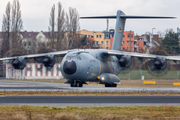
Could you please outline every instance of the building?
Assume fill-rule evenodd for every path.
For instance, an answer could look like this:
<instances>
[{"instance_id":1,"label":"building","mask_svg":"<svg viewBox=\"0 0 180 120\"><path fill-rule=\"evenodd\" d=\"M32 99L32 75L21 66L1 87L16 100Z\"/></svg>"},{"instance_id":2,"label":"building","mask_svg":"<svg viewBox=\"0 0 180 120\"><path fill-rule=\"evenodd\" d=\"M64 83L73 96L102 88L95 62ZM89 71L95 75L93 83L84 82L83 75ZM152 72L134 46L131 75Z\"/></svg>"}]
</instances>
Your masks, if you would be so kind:
<instances>
[{"instance_id":1,"label":"building","mask_svg":"<svg viewBox=\"0 0 180 120\"><path fill-rule=\"evenodd\" d=\"M135 50L134 45L134 31L124 31L123 37L121 50L124 51L130 52L134 52L134 48Z\"/></svg>"},{"instance_id":2,"label":"building","mask_svg":"<svg viewBox=\"0 0 180 120\"><path fill-rule=\"evenodd\" d=\"M152 38L152 43L154 47L159 47L162 43L162 42L159 37L159 36L160 35L154 34Z\"/></svg>"},{"instance_id":3,"label":"building","mask_svg":"<svg viewBox=\"0 0 180 120\"><path fill-rule=\"evenodd\" d=\"M47 68L42 65L44 64L32 63L27 63L25 68L21 71L21 70L14 69L12 65L13 64L6 64L6 78L9 79L63 79L63 77L60 71L60 64L57 64L57 63L51 68Z\"/></svg>"},{"instance_id":4,"label":"building","mask_svg":"<svg viewBox=\"0 0 180 120\"><path fill-rule=\"evenodd\" d=\"M100 49L98 48L105 49L110 49L111 51L113 42L114 34L114 29L111 29L107 32L108 31L98 32L83 30L82 30L77 33L81 35L81 37L84 35L86 35L88 39L89 38L93 39L95 41L95 45L99 46L96 48ZM139 39L134 40L134 31L124 31L124 33L123 37L121 50L123 51L134 52L136 51L137 52L141 51L142 54L143 44L143 39L137 38Z\"/></svg>"},{"instance_id":5,"label":"building","mask_svg":"<svg viewBox=\"0 0 180 120\"><path fill-rule=\"evenodd\" d=\"M109 47L110 51L112 48L113 41L114 33L114 29L110 29L108 32L103 32L105 36L105 41L108 41L108 46L106 47ZM110 44L109 45L109 43L110 43ZM108 48L106 48L106 49L107 49Z\"/></svg>"},{"instance_id":6,"label":"building","mask_svg":"<svg viewBox=\"0 0 180 120\"><path fill-rule=\"evenodd\" d=\"M21 32L20 35L20 36L22 40L22 44L24 51L25 49L27 53L36 53L39 48L42 47L39 45L43 44L47 45L48 42L50 42L49 32L42 32L44 31L38 32L31 32L23 31L25 32Z\"/></svg>"},{"instance_id":7,"label":"building","mask_svg":"<svg viewBox=\"0 0 180 120\"><path fill-rule=\"evenodd\" d=\"M134 52L143 53L145 53L145 49L146 43L144 40L145 40L144 37L145 36L140 36L136 35L138 36L134 36Z\"/></svg>"},{"instance_id":8,"label":"building","mask_svg":"<svg viewBox=\"0 0 180 120\"><path fill-rule=\"evenodd\" d=\"M78 31L78 34L82 35L80 36L86 35L88 40L89 38L90 40L90 38L94 40L96 48L99 49L99 48L104 49L111 49L111 38L110 40L111 35L109 35L108 31L107 33L105 32L101 32L89 31L82 29L84 30Z\"/></svg>"},{"instance_id":9,"label":"building","mask_svg":"<svg viewBox=\"0 0 180 120\"><path fill-rule=\"evenodd\" d=\"M159 39L159 35L155 34L151 37L149 34L144 34L140 36L138 35L137 35L134 37L136 46L137 46L135 50L136 51L140 53L143 53L150 54L150 49L160 47L162 43L162 41L160 37ZM151 38L151 42L150 44L150 40Z\"/></svg>"}]
</instances>

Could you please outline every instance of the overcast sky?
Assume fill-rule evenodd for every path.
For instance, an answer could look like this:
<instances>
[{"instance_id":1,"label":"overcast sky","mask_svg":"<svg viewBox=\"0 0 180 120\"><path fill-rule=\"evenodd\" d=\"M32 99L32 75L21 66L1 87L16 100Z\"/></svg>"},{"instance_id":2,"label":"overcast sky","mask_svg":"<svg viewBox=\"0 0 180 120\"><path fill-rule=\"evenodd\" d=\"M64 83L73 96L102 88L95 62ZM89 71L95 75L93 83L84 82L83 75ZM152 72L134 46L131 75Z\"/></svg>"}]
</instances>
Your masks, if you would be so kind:
<instances>
[{"instance_id":1,"label":"overcast sky","mask_svg":"<svg viewBox=\"0 0 180 120\"><path fill-rule=\"evenodd\" d=\"M153 20L152 19L148 20L136 20L130 19L132 20L127 20L126 23L125 30L132 30L137 34L142 34L148 31L152 32L152 28L156 28L153 32L153 33L157 33L159 31L164 32L164 30L168 28L172 28L175 32L177 31L177 27L180 27L180 12L179 14L180 6L180 0L19 0L21 4L22 18L23 22L24 30L31 31L48 31L50 11L53 4L56 4L56 9L57 7L57 3L60 1L63 7L67 12L69 7L71 7L76 8L80 16L97 16L112 15L116 15L117 11L117 10L121 10L127 15L135 15L158 16L173 16L177 17L177 19ZM95 31L101 31L106 29L106 20L99 20L95 19L87 20L82 19L84 20L80 20L80 28L83 29ZM4 0L0 0L0 27L2 24L2 19L4 12L5 14L5 9L8 2L8 0ZM110 19L109 28L115 28L115 20ZM13 0L9 0L12 3Z\"/></svg>"}]
</instances>

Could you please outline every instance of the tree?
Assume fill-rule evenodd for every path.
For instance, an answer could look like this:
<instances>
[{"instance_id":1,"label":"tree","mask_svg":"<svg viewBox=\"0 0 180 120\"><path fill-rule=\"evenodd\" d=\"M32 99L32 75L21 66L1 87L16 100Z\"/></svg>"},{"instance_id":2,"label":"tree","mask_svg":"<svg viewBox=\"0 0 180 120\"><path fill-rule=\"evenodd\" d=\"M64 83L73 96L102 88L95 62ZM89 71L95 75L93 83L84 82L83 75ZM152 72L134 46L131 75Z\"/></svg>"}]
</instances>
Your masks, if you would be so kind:
<instances>
[{"instance_id":1,"label":"tree","mask_svg":"<svg viewBox=\"0 0 180 120\"><path fill-rule=\"evenodd\" d=\"M21 17L21 13L20 6L21 8L19 1L20 0L14 0L12 6L12 10L11 25L11 29L12 35L11 44L11 48L18 48L16 47L21 48L22 46L21 39L19 34L20 32L23 28L23 23Z\"/></svg>"},{"instance_id":2,"label":"tree","mask_svg":"<svg viewBox=\"0 0 180 120\"><path fill-rule=\"evenodd\" d=\"M71 8L70 6L69 10L69 14L66 13L66 20L65 24L66 36L65 34L66 38L65 41L66 49L73 48L74 48L73 44L74 44L75 39L78 37L77 32L80 28L79 23L79 15L75 8Z\"/></svg>"},{"instance_id":3,"label":"tree","mask_svg":"<svg viewBox=\"0 0 180 120\"><path fill-rule=\"evenodd\" d=\"M21 17L21 15L20 4L18 0L14 0L12 6L10 2L8 2L6 9L6 11L4 15L3 16L2 30L3 36L2 48L1 52L2 54L0 55L4 55L8 50L15 48L17 48L21 49L22 47L21 39L19 34L20 32L23 28L23 23Z\"/></svg>"},{"instance_id":4,"label":"tree","mask_svg":"<svg viewBox=\"0 0 180 120\"><path fill-rule=\"evenodd\" d=\"M173 32L172 30L168 30L170 31L166 32L165 37L163 41L163 45L165 50L170 54L172 55L175 54L179 53L180 48L179 43L178 34Z\"/></svg>"},{"instance_id":5,"label":"tree","mask_svg":"<svg viewBox=\"0 0 180 120\"><path fill-rule=\"evenodd\" d=\"M84 36L81 40L80 42L82 46L87 45L87 39L86 41L87 36Z\"/></svg>"},{"instance_id":6,"label":"tree","mask_svg":"<svg viewBox=\"0 0 180 120\"><path fill-rule=\"evenodd\" d=\"M64 19L65 13L63 8L62 10L62 5L59 1L58 6L58 11L57 26L57 41L56 48L59 52L59 50L63 50L62 45L62 41L64 37L64 31L65 25L64 27L65 23L65 17Z\"/></svg>"},{"instance_id":7,"label":"tree","mask_svg":"<svg viewBox=\"0 0 180 120\"><path fill-rule=\"evenodd\" d=\"M76 41L77 41L78 36L77 31L78 31L80 27L79 26L79 17L78 13L75 8L69 8L69 13L67 13L65 14L63 7L62 9L62 5L59 1L58 4L58 9L57 26L57 32L54 31L56 31L55 28L56 27L55 22L55 6L54 4L51 10L49 22L50 23L49 30L51 34L52 48L54 48L59 51L60 50L72 48L74 48L77 46L73 43Z\"/></svg>"},{"instance_id":8,"label":"tree","mask_svg":"<svg viewBox=\"0 0 180 120\"><path fill-rule=\"evenodd\" d=\"M10 49L10 28L11 14L11 5L9 1L8 4L7 3L5 14L3 16L2 30L2 34L3 38L2 45L1 50L2 48L1 53L1 57L3 57L4 53Z\"/></svg>"},{"instance_id":9,"label":"tree","mask_svg":"<svg viewBox=\"0 0 180 120\"><path fill-rule=\"evenodd\" d=\"M55 48L55 36L56 38L55 33L55 6L54 4L51 10L49 21L50 26L49 27L50 35L51 43L51 47L52 49Z\"/></svg>"}]
</instances>

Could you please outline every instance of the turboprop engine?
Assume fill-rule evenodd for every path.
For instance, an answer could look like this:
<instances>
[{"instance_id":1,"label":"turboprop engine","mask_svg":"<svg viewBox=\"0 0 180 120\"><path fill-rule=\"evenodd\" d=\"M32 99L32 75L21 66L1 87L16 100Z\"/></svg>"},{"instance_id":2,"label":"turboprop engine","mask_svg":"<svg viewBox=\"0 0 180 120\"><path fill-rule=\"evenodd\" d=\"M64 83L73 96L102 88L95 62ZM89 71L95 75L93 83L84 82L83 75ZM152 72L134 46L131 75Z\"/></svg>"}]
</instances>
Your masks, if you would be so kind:
<instances>
[{"instance_id":1,"label":"turboprop engine","mask_svg":"<svg viewBox=\"0 0 180 120\"><path fill-rule=\"evenodd\" d=\"M43 61L42 61L45 67L53 67L55 63L55 59L54 55L50 55L52 56L48 56L44 57Z\"/></svg>"},{"instance_id":2,"label":"turboprop engine","mask_svg":"<svg viewBox=\"0 0 180 120\"><path fill-rule=\"evenodd\" d=\"M53 55L48 55L50 56L46 56L34 58L36 62L37 61L39 63L43 63L45 67L53 67L55 63L55 56Z\"/></svg>"},{"instance_id":3,"label":"turboprop engine","mask_svg":"<svg viewBox=\"0 0 180 120\"><path fill-rule=\"evenodd\" d=\"M163 57L158 57L154 59L147 59L145 62L145 68L148 70L162 70L166 69L167 65L166 66L167 62L166 59Z\"/></svg>"},{"instance_id":4,"label":"turboprop engine","mask_svg":"<svg viewBox=\"0 0 180 120\"><path fill-rule=\"evenodd\" d=\"M155 59L151 59L147 58L145 61L144 68L147 72L148 73L152 76L154 77L158 77L158 78L166 76L169 71L170 71L171 67L171 62L173 61L169 60L165 60L167 59L164 57L156 57Z\"/></svg>"},{"instance_id":5,"label":"turboprop engine","mask_svg":"<svg viewBox=\"0 0 180 120\"><path fill-rule=\"evenodd\" d=\"M163 57L160 58L160 57L156 58L154 61L154 65L157 70L162 70L166 68L166 59Z\"/></svg>"},{"instance_id":6,"label":"turboprop engine","mask_svg":"<svg viewBox=\"0 0 180 120\"><path fill-rule=\"evenodd\" d=\"M18 69L23 70L26 66L26 62L24 58L22 57L20 58L14 59L12 62L12 66L16 69Z\"/></svg>"},{"instance_id":7,"label":"turboprop engine","mask_svg":"<svg viewBox=\"0 0 180 120\"><path fill-rule=\"evenodd\" d=\"M124 68L124 67L128 67L130 63L130 58L132 57L128 56L122 56L119 60L119 65Z\"/></svg>"}]
</instances>

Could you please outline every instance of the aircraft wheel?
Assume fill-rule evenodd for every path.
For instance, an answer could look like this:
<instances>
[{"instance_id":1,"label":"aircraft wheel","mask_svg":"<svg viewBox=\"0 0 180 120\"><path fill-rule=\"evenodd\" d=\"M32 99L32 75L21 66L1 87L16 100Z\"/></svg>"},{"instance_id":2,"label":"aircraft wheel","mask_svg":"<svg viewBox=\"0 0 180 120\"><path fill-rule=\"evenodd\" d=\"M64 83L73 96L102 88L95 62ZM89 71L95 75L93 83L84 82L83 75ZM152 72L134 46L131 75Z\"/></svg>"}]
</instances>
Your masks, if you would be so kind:
<instances>
[{"instance_id":1,"label":"aircraft wheel","mask_svg":"<svg viewBox=\"0 0 180 120\"><path fill-rule=\"evenodd\" d=\"M78 87L82 87L84 85L80 82L79 83L78 81L76 86Z\"/></svg>"},{"instance_id":2,"label":"aircraft wheel","mask_svg":"<svg viewBox=\"0 0 180 120\"><path fill-rule=\"evenodd\" d=\"M110 84L105 84L105 87L110 87Z\"/></svg>"},{"instance_id":3,"label":"aircraft wheel","mask_svg":"<svg viewBox=\"0 0 180 120\"><path fill-rule=\"evenodd\" d=\"M105 87L117 87L117 84L105 84Z\"/></svg>"},{"instance_id":4,"label":"aircraft wheel","mask_svg":"<svg viewBox=\"0 0 180 120\"><path fill-rule=\"evenodd\" d=\"M75 85L73 81L71 84L71 87L83 87L83 84L81 82L77 82Z\"/></svg>"},{"instance_id":5,"label":"aircraft wheel","mask_svg":"<svg viewBox=\"0 0 180 120\"><path fill-rule=\"evenodd\" d=\"M117 87L117 84L112 84L112 87Z\"/></svg>"},{"instance_id":6,"label":"aircraft wheel","mask_svg":"<svg viewBox=\"0 0 180 120\"><path fill-rule=\"evenodd\" d=\"M73 83L71 83L71 87L75 87L77 86Z\"/></svg>"}]
</instances>

